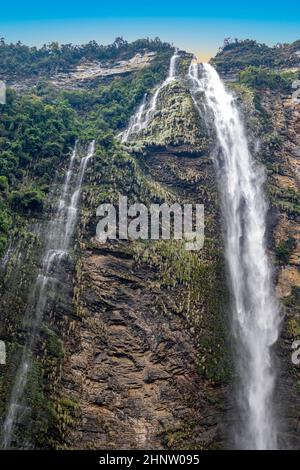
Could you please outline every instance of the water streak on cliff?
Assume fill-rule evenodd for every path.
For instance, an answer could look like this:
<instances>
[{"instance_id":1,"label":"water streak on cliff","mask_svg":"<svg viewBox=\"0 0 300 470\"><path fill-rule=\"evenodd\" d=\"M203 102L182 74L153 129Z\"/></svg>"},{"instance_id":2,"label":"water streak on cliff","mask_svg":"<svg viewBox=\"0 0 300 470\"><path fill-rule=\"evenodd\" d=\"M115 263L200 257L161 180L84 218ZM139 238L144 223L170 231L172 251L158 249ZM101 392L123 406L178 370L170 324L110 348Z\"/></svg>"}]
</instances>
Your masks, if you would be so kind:
<instances>
[{"instance_id":1,"label":"water streak on cliff","mask_svg":"<svg viewBox=\"0 0 300 470\"><path fill-rule=\"evenodd\" d=\"M92 141L89 145L86 156L81 159L78 174L76 172L77 144L75 147L71 157L55 215L48 225L45 236L45 249L42 261L42 265L35 282L32 292L29 297L24 318L24 326L27 336L19 365L15 375L15 380L12 388L2 432L2 448L9 448L12 442L16 426L25 416L29 408L26 398L26 388L32 367L34 350L37 343L40 327L47 303L49 291L58 282L56 277L59 272L62 261L69 251L75 227L81 190L84 176L87 165L94 152L96 142ZM76 180L72 189L72 179Z\"/></svg>"}]
</instances>

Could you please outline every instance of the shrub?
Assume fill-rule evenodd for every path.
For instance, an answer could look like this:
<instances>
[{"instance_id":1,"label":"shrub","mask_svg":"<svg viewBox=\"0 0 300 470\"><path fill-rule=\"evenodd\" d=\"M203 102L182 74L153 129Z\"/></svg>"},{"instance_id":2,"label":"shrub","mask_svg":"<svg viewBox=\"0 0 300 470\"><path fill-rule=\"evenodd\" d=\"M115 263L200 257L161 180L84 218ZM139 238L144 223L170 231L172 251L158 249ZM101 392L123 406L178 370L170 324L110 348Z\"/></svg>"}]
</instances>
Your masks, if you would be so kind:
<instances>
[{"instance_id":1,"label":"shrub","mask_svg":"<svg viewBox=\"0 0 300 470\"><path fill-rule=\"evenodd\" d=\"M43 209L44 195L41 191L37 190L26 190L24 191L14 191L11 196L11 204L13 209L23 212L27 213L28 212L35 212L33 213L41 212Z\"/></svg>"},{"instance_id":2,"label":"shrub","mask_svg":"<svg viewBox=\"0 0 300 470\"><path fill-rule=\"evenodd\" d=\"M285 77L280 74L262 67L254 67L250 66L244 70L239 73L239 82L253 88L268 88L272 90L281 91L290 91L290 83L289 79Z\"/></svg>"},{"instance_id":3,"label":"shrub","mask_svg":"<svg viewBox=\"0 0 300 470\"><path fill-rule=\"evenodd\" d=\"M0 176L0 191L4 193L7 193L9 188L9 186L7 178L4 176Z\"/></svg>"},{"instance_id":4,"label":"shrub","mask_svg":"<svg viewBox=\"0 0 300 470\"><path fill-rule=\"evenodd\" d=\"M290 237L286 240L281 240L276 247L275 250L276 255L279 263L282 264L288 264L290 256L295 248L296 246L296 240Z\"/></svg>"}]
</instances>

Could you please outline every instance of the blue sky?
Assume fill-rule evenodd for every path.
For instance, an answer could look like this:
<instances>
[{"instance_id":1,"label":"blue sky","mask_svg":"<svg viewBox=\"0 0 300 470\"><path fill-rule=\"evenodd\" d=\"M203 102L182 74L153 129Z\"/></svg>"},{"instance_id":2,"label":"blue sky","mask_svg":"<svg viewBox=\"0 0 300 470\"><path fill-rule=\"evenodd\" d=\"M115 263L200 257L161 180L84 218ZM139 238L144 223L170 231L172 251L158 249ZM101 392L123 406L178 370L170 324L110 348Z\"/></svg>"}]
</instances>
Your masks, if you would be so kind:
<instances>
[{"instance_id":1,"label":"blue sky","mask_svg":"<svg viewBox=\"0 0 300 470\"><path fill-rule=\"evenodd\" d=\"M122 36L130 41L140 37L153 37L157 36L178 46L195 53L201 58L207 58L215 53L225 37L252 38L271 44L293 41L300 38L300 15L299 0L272 1L254 0L203 1L183 0L179 2L168 0L84 0L80 1L72 0L46 0L32 1L7 0L0 6L0 35L8 41L21 41L30 45L38 45L55 40L62 42L82 43L92 39L104 44L111 42L117 36Z\"/></svg>"}]
</instances>

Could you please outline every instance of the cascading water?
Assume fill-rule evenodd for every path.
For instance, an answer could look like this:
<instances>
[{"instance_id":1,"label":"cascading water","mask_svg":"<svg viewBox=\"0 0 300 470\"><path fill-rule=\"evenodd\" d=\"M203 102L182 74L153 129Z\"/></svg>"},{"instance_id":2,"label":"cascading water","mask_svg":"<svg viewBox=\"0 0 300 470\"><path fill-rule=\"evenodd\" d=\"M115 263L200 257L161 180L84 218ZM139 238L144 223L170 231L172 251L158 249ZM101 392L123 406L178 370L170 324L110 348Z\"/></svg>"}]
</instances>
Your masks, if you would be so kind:
<instances>
[{"instance_id":1,"label":"cascading water","mask_svg":"<svg viewBox=\"0 0 300 470\"><path fill-rule=\"evenodd\" d=\"M94 153L95 147L95 143L96 142L92 141L89 147L88 151L87 156L82 158L80 162L80 166L78 175L74 191L71 197L71 203L67 209L67 213L65 225L65 231L63 241L63 245L68 248L74 231L77 215L79 199L83 180L87 165L89 161L92 157Z\"/></svg>"},{"instance_id":2,"label":"cascading water","mask_svg":"<svg viewBox=\"0 0 300 470\"><path fill-rule=\"evenodd\" d=\"M176 63L179 56L177 48L170 60L169 70L167 78L164 81L156 90L150 100L148 107L146 101L146 95L145 94L143 100L136 113L132 117L129 124L128 128L123 132L119 136L122 142L127 142L130 135L140 132L147 127L156 109L157 105L157 101L160 94L163 88L176 79Z\"/></svg>"},{"instance_id":3,"label":"cascading water","mask_svg":"<svg viewBox=\"0 0 300 470\"><path fill-rule=\"evenodd\" d=\"M3 271L4 270L9 260L12 253L13 253L13 249L10 244L3 256L1 260L0 261L0 267Z\"/></svg>"},{"instance_id":4,"label":"cascading water","mask_svg":"<svg viewBox=\"0 0 300 470\"><path fill-rule=\"evenodd\" d=\"M48 289L55 280L55 272L59 269L61 261L68 253L75 226L77 214L80 193L85 172L88 162L93 155L96 142L92 141L89 146L86 157L81 158L79 170L75 183L73 194L70 187L75 170L75 163L77 155L77 144L72 154L55 216L50 222L46 236L45 252L42 263L42 267L38 275L26 309L24 320L24 326L27 332L27 338L22 355L19 367L16 373L15 380L8 405L7 412L3 427L2 440L2 444L3 448L9 448L14 434L16 424L21 421L23 416L26 412L26 401L23 396L27 384L32 362L32 354L37 341L38 333L46 306Z\"/></svg>"},{"instance_id":5,"label":"cascading water","mask_svg":"<svg viewBox=\"0 0 300 470\"><path fill-rule=\"evenodd\" d=\"M237 405L241 416L241 425L235 430L236 447L247 449L276 449L278 445L273 399L275 380L275 374L271 357L271 350L278 337L280 322L280 313L272 283L272 273L268 262L265 239L267 205L263 193L264 174L255 162L249 150L244 128L234 98L225 88L215 69L207 63L201 65L192 62L188 73L192 84L192 95L197 104L199 91L205 95L206 107L213 120L219 147L215 157L215 162L219 175L219 182L225 226L225 243L232 295L233 331L237 346L237 369L239 377L239 385Z\"/></svg>"},{"instance_id":6,"label":"cascading water","mask_svg":"<svg viewBox=\"0 0 300 470\"><path fill-rule=\"evenodd\" d=\"M146 93L143 98L142 102L137 111L131 118L130 121L128 128L122 133L121 134L121 142L125 143L128 139L129 135L136 133L138 133L142 130L143 126L143 117L146 105L146 101L147 95Z\"/></svg>"},{"instance_id":7,"label":"cascading water","mask_svg":"<svg viewBox=\"0 0 300 470\"><path fill-rule=\"evenodd\" d=\"M170 63L168 76L166 79L158 88L155 92L151 99L149 107L145 115L145 117L143 123L143 128L146 128L152 116L156 109L157 105L157 101L160 94L163 88L176 79L176 62L179 56L177 49L171 58Z\"/></svg>"}]
</instances>

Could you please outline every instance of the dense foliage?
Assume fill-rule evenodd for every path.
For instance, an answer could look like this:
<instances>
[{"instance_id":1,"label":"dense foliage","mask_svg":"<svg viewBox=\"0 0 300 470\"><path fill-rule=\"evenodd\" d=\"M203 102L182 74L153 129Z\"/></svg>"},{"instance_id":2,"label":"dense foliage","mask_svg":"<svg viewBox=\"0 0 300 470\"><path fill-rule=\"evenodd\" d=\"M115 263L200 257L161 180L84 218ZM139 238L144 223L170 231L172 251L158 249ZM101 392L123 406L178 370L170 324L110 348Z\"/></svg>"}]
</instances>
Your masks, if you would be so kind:
<instances>
[{"instance_id":1,"label":"dense foliage","mask_svg":"<svg viewBox=\"0 0 300 470\"><path fill-rule=\"evenodd\" d=\"M117 78L107 85L99 85L96 89L81 91L75 90L62 92L62 96L80 115L84 115L83 127L90 135L95 137L104 144L112 140L113 135L124 127L145 93L149 92L157 83L163 80L166 76L171 52L167 50L166 52L160 53L149 67L145 68L139 72L123 78Z\"/></svg>"},{"instance_id":2,"label":"dense foliage","mask_svg":"<svg viewBox=\"0 0 300 470\"><path fill-rule=\"evenodd\" d=\"M249 66L260 67L266 67L279 68L291 66L299 66L300 58L297 53L300 49L300 39L291 44L279 44L273 47L270 47L265 44L260 44L253 40L240 40L236 39L233 41L226 39L224 45L212 61L219 71L225 73L238 71Z\"/></svg>"},{"instance_id":3,"label":"dense foliage","mask_svg":"<svg viewBox=\"0 0 300 470\"><path fill-rule=\"evenodd\" d=\"M93 41L84 46L46 46L42 49L30 48L19 43L15 45L7 45L3 40L0 44L0 54L4 60L4 69L14 71L20 78L28 65L32 73L44 74L44 79L33 88L19 94L8 88L6 105L0 105L0 257L7 243L9 229L15 216L33 216L42 212L46 195L58 169L64 166L66 157L76 138L96 139L100 151L112 153L118 149L119 145L114 136L125 126L134 110L144 95L165 77L173 48L157 40L139 40L130 44L118 38L111 46L101 46ZM76 61L86 58L91 59L129 57L145 48L156 51L156 56L150 66L124 77L119 76L108 83L98 84L93 89L65 90L56 88L45 80L46 70L50 71L55 64L64 68L72 67Z\"/></svg>"},{"instance_id":4,"label":"dense foliage","mask_svg":"<svg viewBox=\"0 0 300 470\"><path fill-rule=\"evenodd\" d=\"M239 82L249 87L259 89L263 89L268 88L275 91L287 92L290 93L293 80L298 79L298 73L288 72L277 72L266 68L249 66L238 74Z\"/></svg>"},{"instance_id":5,"label":"dense foliage","mask_svg":"<svg viewBox=\"0 0 300 470\"><path fill-rule=\"evenodd\" d=\"M44 100L34 94L18 95L14 91L8 90L6 105L1 105L0 124L1 137L0 142L0 174L6 176L10 184L14 184L18 180L22 181L30 169L39 176L43 173L47 173L48 178L52 176L61 156L74 140L78 124L76 120L76 115L67 102L61 99L50 105ZM48 172L41 171L46 165L48 168Z\"/></svg>"},{"instance_id":6,"label":"dense foliage","mask_svg":"<svg viewBox=\"0 0 300 470\"><path fill-rule=\"evenodd\" d=\"M290 237L286 240L281 240L278 244L275 249L275 253L277 257L278 263L283 265L289 263L289 259L295 248L297 243L295 239Z\"/></svg>"},{"instance_id":7,"label":"dense foliage","mask_svg":"<svg viewBox=\"0 0 300 470\"><path fill-rule=\"evenodd\" d=\"M48 77L55 72L67 72L83 60L90 61L95 60L100 61L104 61L120 59L127 59L131 57L136 53L144 50L159 51L171 49L171 45L161 42L157 37L153 40L149 39L140 39L130 43L122 38L116 38L113 44L105 46L93 41L83 45L65 44L61 45L57 42L53 42L40 48L34 47L29 47L19 42L15 44L7 44L3 38L0 41L0 57L1 67L0 76L4 79L14 76L21 77L26 77L39 76Z\"/></svg>"},{"instance_id":8,"label":"dense foliage","mask_svg":"<svg viewBox=\"0 0 300 470\"><path fill-rule=\"evenodd\" d=\"M31 213L41 211L43 206L43 200L49 184L55 173L57 167L77 135L78 121L75 113L67 102L60 99L54 104L49 104L39 97L31 94L18 96L14 91L8 89L6 105L0 105L0 240L0 255L4 249L13 212Z\"/></svg>"}]
</instances>

